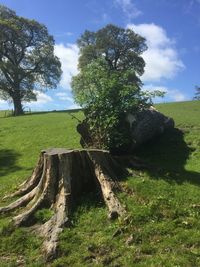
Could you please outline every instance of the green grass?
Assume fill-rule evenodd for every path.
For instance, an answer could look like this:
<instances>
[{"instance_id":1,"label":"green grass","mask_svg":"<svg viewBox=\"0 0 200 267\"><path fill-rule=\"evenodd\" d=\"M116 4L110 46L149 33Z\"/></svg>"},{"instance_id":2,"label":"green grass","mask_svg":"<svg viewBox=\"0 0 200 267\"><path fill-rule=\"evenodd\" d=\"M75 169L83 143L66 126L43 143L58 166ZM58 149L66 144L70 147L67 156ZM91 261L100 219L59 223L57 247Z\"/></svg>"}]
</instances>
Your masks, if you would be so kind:
<instances>
[{"instance_id":1,"label":"green grass","mask_svg":"<svg viewBox=\"0 0 200 267\"><path fill-rule=\"evenodd\" d=\"M0 110L0 118L3 118L8 117L12 115L12 111L10 110Z\"/></svg>"},{"instance_id":2,"label":"green grass","mask_svg":"<svg viewBox=\"0 0 200 267\"><path fill-rule=\"evenodd\" d=\"M119 196L123 204L127 206L128 214L126 220L109 221L107 217L107 211L101 199L93 193L80 199L76 209L72 216L72 226L64 231L60 237L59 257L53 262L51 266L136 266L167 266L171 267L178 266L200 266L200 196L199 192L200 182L200 101L161 104L156 106L161 112L174 118L178 130L172 130L157 139L146 144L135 153L144 160L152 167L147 171L133 170L133 175L120 181L123 191ZM15 118L0 118L0 180L1 184L0 191L1 196L11 191L30 174L32 169L36 163L40 150L49 147L62 147L75 148L79 147L79 137L76 132L77 121L71 118L70 114L62 112L28 115ZM23 266L44 266L41 255L40 246L42 241L26 228L21 228L14 231L9 223L9 217L0 217L0 259L4 262L2 266L16 266L17 260ZM42 210L34 215L38 221L43 222L47 220L50 215L48 210ZM82 113L76 113L76 116L81 117Z\"/></svg>"},{"instance_id":3,"label":"green grass","mask_svg":"<svg viewBox=\"0 0 200 267\"><path fill-rule=\"evenodd\" d=\"M29 176L38 159L39 152L43 149L51 147L59 147L76 148L80 147L78 134L76 132L76 127L77 121L71 117L69 113L65 112L60 113L57 112L53 113L44 113L17 117L1 118L0 121L0 176L1 181L0 196L7 191L13 190L13 188L28 176ZM75 115L80 118L82 114L77 112Z\"/></svg>"}]
</instances>

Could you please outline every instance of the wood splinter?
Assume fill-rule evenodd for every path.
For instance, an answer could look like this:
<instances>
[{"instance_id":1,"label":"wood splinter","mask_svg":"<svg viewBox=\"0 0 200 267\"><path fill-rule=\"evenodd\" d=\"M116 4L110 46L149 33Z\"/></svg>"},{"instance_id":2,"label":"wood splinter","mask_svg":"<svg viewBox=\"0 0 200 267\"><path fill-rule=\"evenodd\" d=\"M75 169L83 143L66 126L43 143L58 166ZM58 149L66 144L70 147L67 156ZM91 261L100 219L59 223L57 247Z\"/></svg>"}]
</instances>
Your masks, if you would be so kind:
<instances>
[{"instance_id":1,"label":"wood splinter","mask_svg":"<svg viewBox=\"0 0 200 267\"><path fill-rule=\"evenodd\" d=\"M53 216L45 223L38 228L37 232L44 237L43 250L48 262L57 256L58 236L65 226L69 225L69 217L76 199L84 192L92 191L96 187L100 188L102 193L103 198L109 210L109 218L114 219L125 214L125 210L116 196L115 191L118 187L116 180L117 175L125 171L110 154L109 151L88 149L80 150L69 150L61 148L53 148L41 152L38 163L32 174L32 176L23 183L16 192L10 195L11 197L16 196L21 196L17 200L5 207L0 207L0 213L4 213L12 211L23 206L25 207L17 216L13 217L13 222L16 227L24 225L29 225L33 220L34 215L37 210L43 208L50 208L53 212Z\"/></svg>"}]
</instances>

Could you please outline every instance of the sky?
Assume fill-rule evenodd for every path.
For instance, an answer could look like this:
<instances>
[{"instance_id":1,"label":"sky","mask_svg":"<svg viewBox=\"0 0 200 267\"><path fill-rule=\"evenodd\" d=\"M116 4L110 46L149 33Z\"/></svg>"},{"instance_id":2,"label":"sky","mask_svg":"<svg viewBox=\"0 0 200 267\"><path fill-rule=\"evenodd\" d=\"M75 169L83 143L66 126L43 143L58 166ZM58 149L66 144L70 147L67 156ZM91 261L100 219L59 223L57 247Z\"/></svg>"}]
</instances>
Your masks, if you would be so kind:
<instances>
[{"instance_id":1,"label":"sky","mask_svg":"<svg viewBox=\"0 0 200 267\"><path fill-rule=\"evenodd\" d=\"M141 78L144 90L164 90L166 93L164 98L155 99L156 102L164 102L185 101L193 99L195 91L195 86L200 84L200 15L200 0L100 0L56 0L1 0L0 3L16 11L17 15L36 20L46 25L50 34L54 36L55 42L55 53L60 59L62 66L63 75L59 84L55 90L47 90L37 93L37 102L24 103L25 110L56 110L71 109L79 107L74 102L70 86L70 81L72 76L78 73L77 66L79 51L76 42L77 40L85 30L95 31L111 23L124 28L129 28L146 38L148 49L142 55L146 63L145 72ZM0 99L0 110L14 107L10 104Z\"/></svg>"}]
</instances>

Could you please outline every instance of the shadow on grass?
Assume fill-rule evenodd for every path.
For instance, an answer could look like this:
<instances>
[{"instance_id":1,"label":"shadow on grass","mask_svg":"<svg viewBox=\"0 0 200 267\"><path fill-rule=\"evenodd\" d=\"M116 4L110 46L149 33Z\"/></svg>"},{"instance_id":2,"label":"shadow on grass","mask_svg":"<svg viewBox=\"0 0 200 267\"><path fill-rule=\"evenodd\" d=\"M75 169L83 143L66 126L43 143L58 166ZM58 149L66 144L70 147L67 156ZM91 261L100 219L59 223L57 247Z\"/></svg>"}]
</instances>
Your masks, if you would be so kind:
<instances>
[{"instance_id":1,"label":"shadow on grass","mask_svg":"<svg viewBox=\"0 0 200 267\"><path fill-rule=\"evenodd\" d=\"M186 181L189 182L200 185L200 173L185 170L185 165L190 155L190 154L196 149L188 146L184 139L184 134L181 130L177 129L173 129L167 131L163 136L157 137L157 139L152 140L141 147L137 150L135 154L140 158L149 164L148 172L151 177L156 179L163 178L170 182L174 181L178 183L182 183Z\"/></svg>"},{"instance_id":2,"label":"shadow on grass","mask_svg":"<svg viewBox=\"0 0 200 267\"><path fill-rule=\"evenodd\" d=\"M98 188L94 188L94 190L87 193L84 193L81 197L77 198L76 202L75 203L73 209L74 207L74 212L81 208L82 209L86 210L90 210L92 208L102 207L106 205L105 204L102 197L100 190Z\"/></svg>"},{"instance_id":3,"label":"shadow on grass","mask_svg":"<svg viewBox=\"0 0 200 267\"><path fill-rule=\"evenodd\" d=\"M0 177L8 174L9 173L22 169L16 164L17 158L21 155L13 150L7 149L0 149Z\"/></svg>"}]
</instances>

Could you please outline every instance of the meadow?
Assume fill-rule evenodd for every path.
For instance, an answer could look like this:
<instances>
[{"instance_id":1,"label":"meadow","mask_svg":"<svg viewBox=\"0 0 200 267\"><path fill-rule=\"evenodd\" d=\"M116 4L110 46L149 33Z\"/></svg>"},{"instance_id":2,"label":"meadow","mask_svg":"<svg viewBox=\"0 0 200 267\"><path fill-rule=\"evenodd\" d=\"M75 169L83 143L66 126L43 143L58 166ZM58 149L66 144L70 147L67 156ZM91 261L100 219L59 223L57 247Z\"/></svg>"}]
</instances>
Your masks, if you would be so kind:
<instances>
[{"instance_id":1,"label":"meadow","mask_svg":"<svg viewBox=\"0 0 200 267\"><path fill-rule=\"evenodd\" d=\"M157 110L175 119L176 128L149 142L135 152L136 156L142 159L149 168L141 170L131 170L131 175L120 180L122 191L118 196L127 209L128 217L111 222L107 217L107 212L100 195L92 193L78 200L77 207L71 217L72 224L60 236L59 257L48 266L116 266L163 266L168 267L181 266L200 266L200 196L199 192L200 186L200 102L195 100L190 102L169 103L156 105ZM19 184L30 175L36 163L41 150L50 147L80 148L79 140L80 138L76 131L77 120L73 117L75 116L80 120L84 115L80 112L71 113L67 112L59 112L39 113L16 117L4 117L5 112L0 112L0 206L5 205L9 200L3 200L4 195L15 190ZM45 266L42 257L40 247L42 240L36 236L30 228L24 227L14 230L9 222L12 214L7 217L0 215L0 256L1 266ZM48 219L48 210L43 209L35 215L37 222L41 223Z\"/></svg>"}]
</instances>

